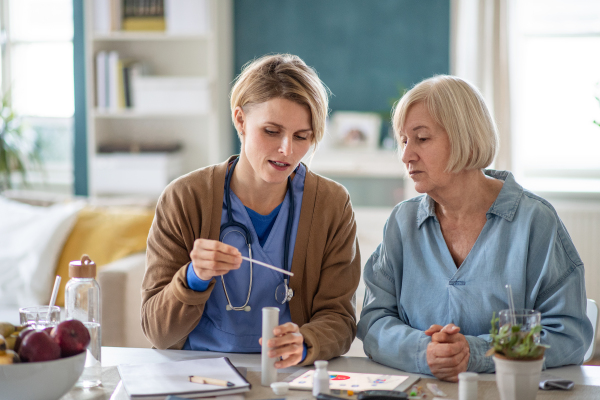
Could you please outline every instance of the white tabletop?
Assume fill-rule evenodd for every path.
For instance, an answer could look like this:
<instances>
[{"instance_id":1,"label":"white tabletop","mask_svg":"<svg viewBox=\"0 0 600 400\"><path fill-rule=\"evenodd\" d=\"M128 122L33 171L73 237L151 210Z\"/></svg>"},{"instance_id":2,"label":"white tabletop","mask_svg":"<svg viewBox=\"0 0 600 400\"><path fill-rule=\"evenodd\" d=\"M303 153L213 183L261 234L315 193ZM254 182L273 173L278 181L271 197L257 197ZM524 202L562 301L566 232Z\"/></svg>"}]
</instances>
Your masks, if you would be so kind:
<instances>
[{"instance_id":1,"label":"white tabletop","mask_svg":"<svg viewBox=\"0 0 600 400\"><path fill-rule=\"evenodd\" d=\"M251 371L260 371L260 354L217 353L180 350L165 350L109 347L102 347L102 367L115 366L122 364L132 364L155 363L203 358L228 357L236 367L244 367ZM346 357L342 356L331 360L328 368L335 371L354 372L367 372L387 374L405 374L404 372L379 364L365 357ZM544 372L566 379L572 380L576 384L592 386L600 386L600 366L572 366L548 369ZM495 381L495 374L480 374L480 381ZM285 373L292 373L298 371L298 366L278 371ZM419 375L424 378L433 378L427 375Z\"/></svg>"},{"instance_id":2,"label":"white tabletop","mask_svg":"<svg viewBox=\"0 0 600 400\"><path fill-rule=\"evenodd\" d=\"M102 347L103 386L91 390L73 389L60 400L129 400L120 380L116 367L121 364L136 364L155 363L227 356L236 367L243 367L247 369L247 378L252 385L252 390L244 395L245 400L282 398L273 394L271 390L260 385L260 354L242 354L189 351L145 349L129 348ZM600 398L600 366L570 366L546 370L545 373L574 381L576 385L572 391L538 391L537 400L556 399L579 399ZM340 357L330 361L328 370L335 371L375 373L405 375L403 371L380 365L365 357ZM494 400L499 398L494 374L480 374L479 399ZM446 399L458 399L458 384L442 382L430 376L420 375L421 379L418 384L426 388L426 383L435 383L450 396ZM313 399L310 392L291 391L285 396L287 400ZM297 372L301 367L293 367L278 371L278 380L283 380L292 373Z\"/></svg>"}]
</instances>

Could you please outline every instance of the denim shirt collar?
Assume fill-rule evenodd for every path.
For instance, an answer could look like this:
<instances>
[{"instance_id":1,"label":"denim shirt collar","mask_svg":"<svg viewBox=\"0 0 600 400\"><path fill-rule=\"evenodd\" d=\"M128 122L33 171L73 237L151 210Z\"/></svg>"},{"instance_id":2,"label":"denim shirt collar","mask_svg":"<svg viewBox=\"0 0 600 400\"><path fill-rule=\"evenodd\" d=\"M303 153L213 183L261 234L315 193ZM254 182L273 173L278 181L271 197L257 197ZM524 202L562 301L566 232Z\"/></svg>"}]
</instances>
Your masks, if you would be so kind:
<instances>
[{"instance_id":1,"label":"denim shirt collar","mask_svg":"<svg viewBox=\"0 0 600 400\"><path fill-rule=\"evenodd\" d=\"M508 171L500 171L488 169L483 172L488 176L504 181L503 186L497 198L486 214L488 218L492 215L496 215L505 219L510 222L513 220L515 214L523 193L523 188L516 182L512 173ZM419 228L430 217L434 218L437 222L437 217L435 213L435 202L429 195L425 195L421 198L417 214L417 224Z\"/></svg>"}]
</instances>

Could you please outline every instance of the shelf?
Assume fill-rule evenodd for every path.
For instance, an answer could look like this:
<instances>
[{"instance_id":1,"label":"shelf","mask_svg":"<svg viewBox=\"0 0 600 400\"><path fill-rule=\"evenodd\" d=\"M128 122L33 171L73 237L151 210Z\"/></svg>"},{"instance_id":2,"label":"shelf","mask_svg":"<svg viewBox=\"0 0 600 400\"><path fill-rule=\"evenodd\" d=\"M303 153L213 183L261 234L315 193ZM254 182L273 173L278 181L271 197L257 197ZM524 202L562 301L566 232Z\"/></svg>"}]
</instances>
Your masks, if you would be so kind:
<instances>
[{"instance_id":1,"label":"shelf","mask_svg":"<svg viewBox=\"0 0 600 400\"><path fill-rule=\"evenodd\" d=\"M129 119L133 120L135 119L158 118L175 118L184 117L195 118L207 116L207 113L197 112L141 112L130 109L127 109L115 111L101 111L96 109L93 113L93 117L101 119Z\"/></svg>"},{"instance_id":2,"label":"shelf","mask_svg":"<svg viewBox=\"0 0 600 400\"><path fill-rule=\"evenodd\" d=\"M86 60L87 152L90 161L89 172L90 195L111 194L142 193L157 196L174 177L221 161L231 153L232 141L228 94L233 77L233 0L193 0L180 3L196 5L185 15L192 21L198 21L188 30L172 31L94 31L95 27L108 27L102 16L96 21L96 12L104 12L96 7L99 0L84 0ZM120 60L137 60L147 64L150 75L139 74L129 91L134 108L96 107L98 103L104 105L107 97L114 96L115 86L124 84L120 79L115 83L114 55L108 67L100 70L105 73L97 76L97 54L115 52ZM108 143L137 143L142 147L150 147L168 143L177 143L181 145L175 168L171 168L169 162L152 158L147 154L132 156L100 153L100 149ZM98 87L104 87L104 96L96 94ZM205 4L207 9L198 10L199 4ZM107 85L97 86L100 79ZM118 87L118 95L122 97L122 89Z\"/></svg>"},{"instance_id":3,"label":"shelf","mask_svg":"<svg viewBox=\"0 0 600 400\"><path fill-rule=\"evenodd\" d=\"M118 31L107 34L94 34L93 39L95 41L171 41L196 41L207 40L211 37L208 33L202 35L198 34L190 35L181 35L169 34L165 32L137 31Z\"/></svg>"},{"instance_id":4,"label":"shelf","mask_svg":"<svg viewBox=\"0 0 600 400\"><path fill-rule=\"evenodd\" d=\"M310 165L310 169L320 174L324 175L358 177L379 177L400 178L405 177L404 168L398 157L397 152L390 150L370 150L348 149L322 149L317 151ZM308 164L308 155L306 161Z\"/></svg>"}]
</instances>

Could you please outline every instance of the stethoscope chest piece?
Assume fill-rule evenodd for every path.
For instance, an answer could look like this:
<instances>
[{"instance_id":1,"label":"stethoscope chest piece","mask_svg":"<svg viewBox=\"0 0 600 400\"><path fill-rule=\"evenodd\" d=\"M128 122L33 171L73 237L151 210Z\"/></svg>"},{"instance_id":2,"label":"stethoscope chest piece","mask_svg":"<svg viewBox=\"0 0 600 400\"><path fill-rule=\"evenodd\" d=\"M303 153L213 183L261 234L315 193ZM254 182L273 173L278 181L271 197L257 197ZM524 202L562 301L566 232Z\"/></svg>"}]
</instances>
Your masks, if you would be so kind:
<instances>
[{"instance_id":1,"label":"stethoscope chest piece","mask_svg":"<svg viewBox=\"0 0 600 400\"><path fill-rule=\"evenodd\" d=\"M287 281L287 279L284 279L284 283L281 284L277 286L275 293L275 298L278 303L283 304L290 301L293 297L294 293L292 289L288 286Z\"/></svg>"}]
</instances>

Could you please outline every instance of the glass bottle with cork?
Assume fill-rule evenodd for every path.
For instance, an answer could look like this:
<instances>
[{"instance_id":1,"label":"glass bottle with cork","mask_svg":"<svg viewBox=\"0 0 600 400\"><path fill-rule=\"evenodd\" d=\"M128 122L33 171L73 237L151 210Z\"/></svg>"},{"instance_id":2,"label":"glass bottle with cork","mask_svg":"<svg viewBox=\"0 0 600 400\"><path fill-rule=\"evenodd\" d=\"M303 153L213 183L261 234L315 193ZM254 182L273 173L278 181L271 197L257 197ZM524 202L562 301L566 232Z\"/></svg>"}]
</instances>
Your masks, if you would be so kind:
<instances>
[{"instance_id":1,"label":"glass bottle with cork","mask_svg":"<svg viewBox=\"0 0 600 400\"><path fill-rule=\"evenodd\" d=\"M86 388L101 385L101 300L100 287L95 279L96 273L96 265L90 258L85 253L80 260L69 262L69 275L70 279L66 285L65 292L66 319L79 319L88 329L91 339L87 351L84 371L75 386Z\"/></svg>"}]
</instances>

